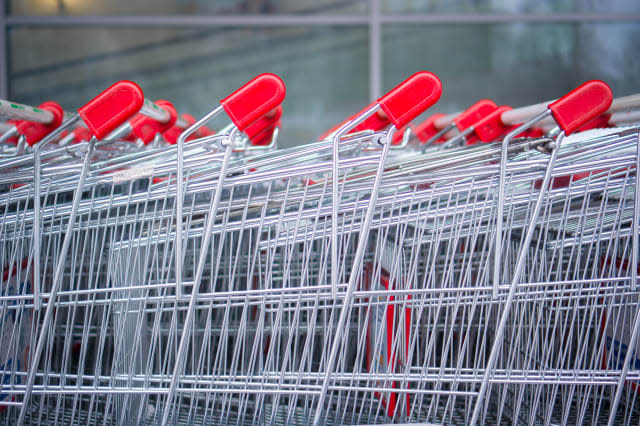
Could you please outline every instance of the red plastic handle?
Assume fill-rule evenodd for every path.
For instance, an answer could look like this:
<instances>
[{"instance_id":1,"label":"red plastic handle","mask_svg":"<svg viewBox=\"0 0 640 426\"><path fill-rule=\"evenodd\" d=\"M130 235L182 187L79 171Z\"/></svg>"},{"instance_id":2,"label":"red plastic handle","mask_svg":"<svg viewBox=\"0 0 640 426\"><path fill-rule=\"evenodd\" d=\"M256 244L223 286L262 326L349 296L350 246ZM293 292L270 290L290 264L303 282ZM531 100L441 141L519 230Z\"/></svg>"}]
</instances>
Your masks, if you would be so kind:
<instances>
[{"instance_id":1,"label":"red plastic handle","mask_svg":"<svg viewBox=\"0 0 640 426\"><path fill-rule=\"evenodd\" d=\"M142 91L138 85L130 81L123 80L112 85L78 110L80 116L90 130L98 139L102 139L112 131L140 110L144 101L144 96Z\"/></svg>"},{"instance_id":2,"label":"red plastic handle","mask_svg":"<svg viewBox=\"0 0 640 426\"><path fill-rule=\"evenodd\" d=\"M169 144L173 144L177 143L177 139L184 129L176 125L175 125L163 133L164 138Z\"/></svg>"},{"instance_id":3,"label":"red plastic handle","mask_svg":"<svg viewBox=\"0 0 640 426\"><path fill-rule=\"evenodd\" d=\"M263 146L268 145L271 141L275 129L281 126L281 122L279 119L277 122L266 128L261 132L259 134L255 135L253 139L251 139L251 144L254 146Z\"/></svg>"},{"instance_id":4,"label":"red plastic handle","mask_svg":"<svg viewBox=\"0 0 640 426\"><path fill-rule=\"evenodd\" d=\"M61 106L57 102L48 101L40 105L39 108L49 111L53 114L53 121L48 124L37 123L24 120L19 122L16 126L18 133L25 136L26 143L30 146L34 145L47 135L61 125L64 116L64 112Z\"/></svg>"},{"instance_id":5,"label":"red plastic handle","mask_svg":"<svg viewBox=\"0 0 640 426\"><path fill-rule=\"evenodd\" d=\"M484 99L479 101L457 116L454 121L458 129L462 131L473 125L480 120L484 118L496 110L497 106L494 102L488 99Z\"/></svg>"},{"instance_id":6,"label":"red plastic handle","mask_svg":"<svg viewBox=\"0 0 640 426\"><path fill-rule=\"evenodd\" d=\"M377 111L355 127L348 133L352 133L367 130L379 131L385 129L391 122L386 114L381 111ZM320 140L325 139L331 134L335 132L340 128L368 110L375 104L372 104L367 106L357 113L350 116L345 120L329 129L320 136Z\"/></svg>"},{"instance_id":7,"label":"red plastic handle","mask_svg":"<svg viewBox=\"0 0 640 426\"><path fill-rule=\"evenodd\" d=\"M385 113L381 111L377 111L355 127L352 132L357 132L366 130L379 131L383 130L388 127L391 123L390 119ZM370 108L369 105L366 109ZM356 114L360 116L360 113Z\"/></svg>"},{"instance_id":8,"label":"red plastic handle","mask_svg":"<svg viewBox=\"0 0 640 426\"><path fill-rule=\"evenodd\" d=\"M252 139L257 135L267 128L275 124L281 118L282 114L282 107L278 106L277 108L271 111L264 116L260 118L245 128L244 133L250 138L248 139Z\"/></svg>"},{"instance_id":9,"label":"red plastic handle","mask_svg":"<svg viewBox=\"0 0 640 426\"><path fill-rule=\"evenodd\" d=\"M492 112L477 122L473 125L476 136L483 142L490 142L495 140L509 131L511 126L504 124L501 119L503 113L512 109L511 107L505 105L497 108Z\"/></svg>"},{"instance_id":10,"label":"red plastic handle","mask_svg":"<svg viewBox=\"0 0 640 426\"><path fill-rule=\"evenodd\" d=\"M364 112L366 110L370 108L371 107L370 105L358 113L352 115L348 118L342 122L332 127L321 135L319 139L321 140L325 139L331 134L335 132L340 128L357 116Z\"/></svg>"},{"instance_id":11,"label":"red plastic handle","mask_svg":"<svg viewBox=\"0 0 640 426\"><path fill-rule=\"evenodd\" d=\"M173 104L166 100L161 99L154 102L159 106L169 112L170 116L168 121L162 124L164 131L172 127L176 123L178 116L177 112Z\"/></svg>"},{"instance_id":12,"label":"red plastic handle","mask_svg":"<svg viewBox=\"0 0 640 426\"><path fill-rule=\"evenodd\" d=\"M582 131L599 128L609 128L613 126L608 122L611 118L611 113L606 113L598 116L586 123L577 130Z\"/></svg>"},{"instance_id":13,"label":"red plastic handle","mask_svg":"<svg viewBox=\"0 0 640 426\"><path fill-rule=\"evenodd\" d=\"M182 114L181 117L188 126L192 126L197 121L195 117L193 115L184 113L186 114Z\"/></svg>"},{"instance_id":14,"label":"red plastic handle","mask_svg":"<svg viewBox=\"0 0 640 426\"><path fill-rule=\"evenodd\" d=\"M401 144L404 137L404 134L409 125L405 125L394 133L392 139L392 145L399 145Z\"/></svg>"},{"instance_id":15,"label":"red plastic handle","mask_svg":"<svg viewBox=\"0 0 640 426\"><path fill-rule=\"evenodd\" d=\"M535 139L545 136L546 132L542 129L538 127L533 127L531 128L526 130L517 135L516 134L516 138L519 138L523 137ZM514 125L510 130L517 128L520 125Z\"/></svg>"},{"instance_id":16,"label":"red plastic handle","mask_svg":"<svg viewBox=\"0 0 640 426\"><path fill-rule=\"evenodd\" d=\"M440 81L435 74L426 71L422 71L413 75L381 98L377 102L393 124L398 129L407 124L439 100L442 92L442 86Z\"/></svg>"},{"instance_id":17,"label":"red plastic handle","mask_svg":"<svg viewBox=\"0 0 640 426\"><path fill-rule=\"evenodd\" d=\"M165 123L161 123L152 118L140 114L131 119L130 123L133 133L146 144L152 141L156 134L163 133L171 128L177 120L177 112L173 105L169 101L163 100L159 100L154 103L169 113L169 120Z\"/></svg>"},{"instance_id":18,"label":"red plastic handle","mask_svg":"<svg viewBox=\"0 0 640 426\"><path fill-rule=\"evenodd\" d=\"M93 135L86 127L78 127L73 130L73 131L75 142L89 141Z\"/></svg>"},{"instance_id":19,"label":"red plastic handle","mask_svg":"<svg viewBox=\"0 0 640 426\"><path fill-rule=\"evenodd\" d=\"M178 138L185 128L183 128L175 124L173 126L164 132L163 131L163 136L168 143L172 145L176 143ZM188 114L182 114L181 117L186 124L188 128L195 123L196 119L192 115ZM195 139L203 136L198 136L199 128L198 131L187 138L187 140Z\"/></svg>"},{"instance_id":20,"label":"red plastic handle","mask_svg":"<svg viewBox=\"0 0 640 426\"><path fill-rule=\"evenodd\" d=\"M588 122L606 111L610 106L612 102L613 96L611 89L607 84L599 80L592 80L585 83L549 105L549 107L555 120L562 130L568 135L572 133Z\"/></svg>"},{"instance_id":21,"label":"red plastic handle","mask_svg":"<svg viewBox=\"0 0 640 426\"><path fill-rule=\"evenodd\" d=\"M286 94L285 86L282 80L276 74L265 73L254 78L243 86L225 98L220 102L226 112L239 130L243 131L251 124L261 117L281 104Z\"/></svg>"},{"instance_id":22,"label":"red plastic handle","mask_svg":"<svg viewBox=\"0 0 640 426\"><path fill-rule=\"evenodd\" d=\"M420 141L424 143L430 139L437 134L440 130L435 126L435 122L440 119L447 116L443 114L438 113L431 116L426 120L420 124L416 126L413 130L414 133Z\"/></svg>"},{"instance_id":23,"label":"red plastic handle","mask_svg":"<svg viewBox=\"0 0 640 426\"><path fill-rule=\"evenodd\" d=\"M187 137L187 141L214 135L216 132L210 129L207 126L203 125L197 129L195 133ZM186 123L189 127L195 124L197 120L193 115L189 114L182 114L182 118ZM180 134L182 131L180 129ZM176 138L177 141L177 135Z\"/></svg>"}]
</instances>

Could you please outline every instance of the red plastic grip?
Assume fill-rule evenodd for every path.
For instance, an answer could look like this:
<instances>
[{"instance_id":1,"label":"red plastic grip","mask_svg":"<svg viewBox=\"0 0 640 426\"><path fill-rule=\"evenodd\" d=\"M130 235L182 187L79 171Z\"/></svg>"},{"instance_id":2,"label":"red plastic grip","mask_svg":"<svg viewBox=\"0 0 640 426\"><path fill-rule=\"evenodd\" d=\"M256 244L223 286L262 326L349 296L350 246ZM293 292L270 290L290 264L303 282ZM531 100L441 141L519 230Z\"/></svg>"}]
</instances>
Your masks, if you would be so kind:
<instances>
[{"instance_id":1,"label":"red plastic grip","mask_svg":"<svg viewBox=\"0 0 640 426\"><path fill-rule=\"evenodd\" d=\"M386 128L391 123L386 114L381 111L377 111L355 127L348 133L351 133L368 130L378 131ZM319 139L326 139L331 134L335 132L343 126L370 109L375 103L367 106L357 113L350 116L342 122L332 127L321 135Z\"/></svg>"},{"instance_id":2,"label":"red plastic grip","mask_svg":"<svg viewBox=\"0 0 640 426\"><path fill-rule=\"evenodd\" d=\"M195 133L187 137L187 141L214 135L216 132L210 129L207 126L203 125L197 129ZM182 118L186 123L189 127L195 124L197 120L193 115L189 114L182 114Z\"/></svg>"},{"instance_id":3,"label":"red plastic grip","mask_svg":"<svg viewBox=\"0 0 640 426\"><path fill-rule=\"evenodd\" d=\"M177 143L177 140L180 135L185 129L175 124L173 126L164 132L163 131L163 136L168 143L173 145ZM195 117L189 114L182 114L181 117L188 127L192 126L196 121ZM191 140L204 136L199 136L198 133L203 126L193 134L188 137L187 140Z\"/></svg>"},{"instance_id":4,"label":"red plastic grip","mask_svg":"<svg viewBox=\"0 0 640 426\"><path fill-rule=\"evenodd\" d=\"M146 144L152 141L156 134L163 133L171 128L177 120L177 112L173 105L169 101L163 100L159 100L154 103L169 113L169 120L165 123L161 123L154 119L140 114L131 119L130 123L133 133Z\"/></svg>"},{"instance_id":5,"label":"red plastic grip","mask_svg":"<svg viewBox=\"0 0 640 426\"><path fill-rule=\"evenodd\" d=\"M349 122L353 120L353 118L354 118L362 113L371 107L371 105L369 105L358 113L350 116L347 119L340 123L332 127L321 135L319 139L321 140L325 139L331 134L335 132L340 128ZM354 131L356 130L352 130L352 132Z\"/></svg>"},{"instance_id":6,"label":"red plastic grip","mask_svg":"<svg viewBox=\"0 0 640 426\"><path fill-rule=\"evenodd\" d=\"M197 121L195 117L193 115L184 113L186 114L184 114L181 115L182 120L190 127L191 126Z\"/></svg>"},{"instance_id":7,"label":"red plastic grip","mask_svg":"<svg viewBox=\"0 0 640 426\"><path fill-rule=\"evenodd\" d=\"M32 146L61 125L64 116L64 112L62 108L57 102L47 101L40 105L39 108L51 112L53 116L53 121L48 124L37 123L24 120L19 122L16 126L18 133L25 136L25 140L28 145Z\"/></svg>"},{"instance_id":8,"label":"red plastic grip","mask_svg":"<svg viewBox=\"0 0 640 426\"><path fill-rule=\"evenodd\" d=\"M220 103L235 125L240 131L244 131L247 127L261 117L281 104L286 94L285 86L282 80L276 74L264 73L254 78L237 90L225 98Z\"/></svg>"},{"instance_id":9,"label":"red plastic grip","mask_svg":"<svg viewBox=\"0 0 640 426\"><path fill-rule=\"evenodd\" d=\"M132 139L130 140L134 141L139 138L145 145L152 141L156 133L155 121L152 118L139 114L132 118L129 122L132 130L127 140Z\"/></svg>"},{"instance_id":10,"label":"red plastic grip","mask_svg":"<svg viewBox=\"0 0 640 426\"><path fill-rule=\"evenodd\" d=\"M348 120L344 122L343 122L332 127L328 130L323 133L319 138L319 140L323 140L327 138L328 136L336 131L345 124Z\"/></svg>"},{"instance_id":11,"label":"red plastic grip","mask_svg":"<svg viewBox=\"0 0 640 426\"><path fill-rule=\"evenodd\" d=\"M205 126L201 126L194 135L198 138L201 138L214 135L217 133L215 131ZM190 141L190 138L186 139Z\"/></svg>"},{"instance_id":12,"label":"red plastic grip","mask_svg":"<svg viewBox=\"0 0 640 426\"><path fill-rule=\"evenodd\" d=\"M184 129L176 125L175 125L163 133L164 138L169 144L173 144L177 143L177 140L179 136L183 131Z\"/></svg>"},{"instance_id":13,"label":"red plastic grip","mask_svg":"<svg viewBox=\"0 0 640 426\"><path fill-rule=\"evenodd\" d=\"M483 142L490 142L495 140L506 133L511 129L511 126L504 124L501 119L503 113L512 109L511 107L505 105L497 108L492 112L473 125L476 136Z\"/></svg>"},{"instance_id":14,"label":"red plastic grip","mask_svg":"<svg viewBox=\"0 0 640 426\"><path fill-rule=\"evenodd\" d=\"M462 131L466 129L496 110L497 106L494 102L488 99L484 99L477 102L456 117L454 121L458 129Z\"/></svg>"},{"instance_id":15,"label":"red plastic grip","mask_svg":"<svg viewBox=\"0 0 640 426\"><path fill-rule=\"evenodd\" d=\"M385 113L381 111L377 111L366 119L361 123L356 126L352 132L357 132L366 130L379 131L383 130L388 127L391 123L390 119ZM356 116L361 114L359 112ZM369 105L366 109L370 108Z\"/></svg>"},{"instance_id":16,"label":"red plastic grip","mask_svg":"<svg viewBox=\"0 0 640 426\"><path fill-rule=\"evenodd\" d=\"M426 120L420 124L416 126L413 130L414 133L420 141L424 143L430 139L437 134L440 130L435 126L435 122L440 119L447 115L438 113L431 116Z\"/></svg>"},{"instance_id":17,"label":"red plastic grip","mask_svg":"<svg viewBox=\"0 0 640 426\"><path fill-rule=\"evenodd\" d=\"M85 127L78 127L73 130L74 138L75 142L89 141L93 135L90 130Z\"/></svg>"},{"instance_id":18,"label":"red plastic grip","mask_svg":"<svg viewBox=\"0 0 640 426\"><path fill-rule=\"evenodd\" d=\"M169 112L170 116L168 121L162 124L163 130L160 132L163 132L172 127L176 122L178 118L177 112L173 104L166 100L161 99L154 102L159 106L165 110Z\"/></svg>"},{"instance_id":19,"label":"red plastic grip","mask_svg":"<svg viewBox=\"0 0 640 426\"><path fill-rule=\"evenodd\" d=\"M426 71L422 71L413 75L381 98L377 102L393 124L398 129L407 124L439 100L442 92L442 84L435 74Z\"/></svg>"},{"instance_id":20,"label":"red plastic grip","mask_svg":"<svg viewBox=\"0 0 640 426\"><path fill-rule=\"evenodd\" d=\"M259 134L255 135L253 139L251 139L251 145L256 146L264 146L270 143L273 136L274 131L277 127L281 127L281 121L279 120L267 128L266 128L261 132Z\"/></svg>"},{"instance_id":21,"label":"red plastic grip","mask_svg":"<svg viewBox=\"0 0 640 426\"><path fill-rule=\"evenodd\" d=\"M612 127L609 121L611 118L611 114L607 113L598 116L586 123L577 130L582 131L599 128L608 128Z\"/></svg>"},{"instance_id":22,"label":"red plastic grip","mask_svg":"<svg viewBox=\"0 0 640 426\"><path fill-rule=\"evenodd\" d=\"M404 134L409 125L406 125L399 129L393 134L392 141L392 145L399 145L401 144L403 139L404 139Z\"/></svg>"},{"instance_id":23,"label":"red plastic grip","mask_svg":"<svg viewBox=\"0 0 640 426\"><path fill-rule=\"evenodd\" d=\"M592 80L585 83L549 105L553 117L562 130L568 135L572 133L591 120L603 113L610 107L613 97L610 87L605 83L599 80Z\"/></svg>"},{"instance_id":24,"label":"red plastic grip","mask_svg":"<svg viewBox=\"0 0 640 426\"><path fill-rule=\"evenodd\" d=\"M244 133L250 138L248 139L252 139L257 135L270 126L274 125L282 116L282 107L278 106L277 108L271 111L251 124L245 128Z\"/></svg>"},{"instance_id":25,"label":"red plastic grip","mask_svg":"<svg viewBox=\"0 0 640 426\"><path fill-rule=\"evenodd\" d=\"M142 91L138 85L130 81L123 80L112 85L78 110L80 116L90 130L98 139L102 139L132 116L139 111L143 104L144 100L144 96Z\"/></svg>"},{"instance_id":26,"label":"red plastic grip","mask_svg":"<svg viewBox=\"0 0 640 426\"><path fill-rule=\"evenodd\" d=\"M543 137L547 133L541 128L537 127L533 127L531 128L526 130L517 135L516 134L516 138L521 138L523 137L535 139ZM510 131L520 126L518 125L513 125L509 131Z\"/></svg>"}]
</instances>

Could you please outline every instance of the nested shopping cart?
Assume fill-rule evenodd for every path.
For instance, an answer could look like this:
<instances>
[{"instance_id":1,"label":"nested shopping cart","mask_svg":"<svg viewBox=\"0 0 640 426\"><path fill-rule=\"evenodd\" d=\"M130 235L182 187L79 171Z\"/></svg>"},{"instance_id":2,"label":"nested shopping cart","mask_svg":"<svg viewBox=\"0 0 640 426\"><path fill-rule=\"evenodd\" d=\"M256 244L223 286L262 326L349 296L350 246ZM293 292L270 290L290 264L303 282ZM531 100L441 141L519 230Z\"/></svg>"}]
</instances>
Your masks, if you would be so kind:
<instances>
[{"instance_id":1,"label":"nested shopping cart","mask_svg":"<svg viewBox=\"0 0 640 426\"><path fill-rule=\"evenodd\" d=\"M630 126L578 131L611 109L612 93L603 82L591 81L549 105L513 110L483 101L456 117L412 127L408 124L439 100L442 85L435 75L421 71L317 141L288 149L274 149L285 88L279 77L264 73L227 97L210 113L195 122L179 117L170 103L145 101L140 89L128 83L118 84L79 111L91 134L90 141L72 144L62 135L64 115L39 145L3 150L0 229L2 269L0 336L3 366L0 420L7 423L174 424L363 424L388 423L471 424L638 424L639 416L640 355L635 353L640 325L638 297L639 127ZM202 126L224 111L232 123L215 135ZM454 122L460 134L441 144L442 128ZM133 132L139 143L121 140ZM146 118L129 119L142 108ZM109 103L114 92L124 99Z\"/></svg>"}]
</instances>

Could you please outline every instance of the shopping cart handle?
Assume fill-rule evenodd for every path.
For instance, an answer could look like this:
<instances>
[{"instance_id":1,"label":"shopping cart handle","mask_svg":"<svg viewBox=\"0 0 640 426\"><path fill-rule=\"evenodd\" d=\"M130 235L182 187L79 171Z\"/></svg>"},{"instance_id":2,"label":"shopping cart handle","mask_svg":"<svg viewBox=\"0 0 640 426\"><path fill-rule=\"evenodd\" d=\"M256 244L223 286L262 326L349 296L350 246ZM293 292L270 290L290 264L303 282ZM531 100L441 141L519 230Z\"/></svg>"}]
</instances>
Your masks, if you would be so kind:
<instances>
[{"instance_id":1,"label":"shopping cart handle","mask_svg":"<svg viewBox=\"0 0 640 426\"><path fill-rule=\"evenodd\" d=\"M163 136L168 143L173 145L177 143L177 140L181 133L187 128L195 124L196 120L192 115L188 114L183 114L180 116L183 122L181 125L178 120L173 126L164 132L163 131ZM199 138L208 136L215 133L203 125L193 134L188 137L187 141Z\"/></svg>"},{"instance_id":2,"label":"shopping cart handle","mask_svg":"<svg viewBox=\"0 0 640 426\"><path fill-rule=\"evenodd\" d=\"M170 129L176 123L178 116L176 109L171 102L164 100L159 100L155 102L156 105L169 113L169 121L162 123L153 118L140 114L131 119L129 123L132 129L132 133L146 144L150 143L158 133L163 133Z\"/></svg>"},{"instance_id":3,"label":"shopping cart handle","mask_svg":"<svg viewBox=\"0 0 640 426\"><path fill-rule=\"evenodd\" d=\"M398 129L403 127L439 100L442 92L442 86L440 81L436 75L430 72L425 71L421 71L410 77L378 100L377 102L393 124Z\"/></svg>"},{"instance_id":4,"label":"shopping cart handle","mask_svg":"<svg viewBox=\"0 0 640 426\"><path fill-rule=\"evenodd\" d=\"M259 134L269 127L272 126L280 120L282 113L282 108L283 107L279 106L263 116L245 128L244 132L250 140L253 140L255 136Z\"/></svg>"},{"instance_id":5,"label":"shopping cart handle","mask_svg":"<svg viewBox=\"0 0 640 426\"><path fill-rule=\"evenodd\" d=\"M387 115L382 111L376 111L359 124L354 127L349 133L354 133L369 130L377 132L386 129L391 123ZM325 139L342 127L346 124L350 122L356 117L361 115L370 109L375 104L371 104L366 107L357 113L352 115L348 119L333 127L321 135L320 140Z\"/></svg>"},{"instance_id":6,"label":"shopping cart handle","mask_svg":"<svg viewBox=\"0 0 640 426\"><path fill-rule=\"evenodd\" d=\"M186 114L181 114L181 119L186 123L187 127L189 127L193 125L197 121L195 117L193 115L185 113Z\"/></svg>"},{"instance_id":7,"label":"shopping cart handle","mask_svg":"<svg viewBox=\"0 0 640 426\"><path fill-rule=\"evenodd\" d=\"M440 131L440 129L436 127L435 122L447 116L448 115L438 113L431 116L426 120L414 128L413 132L419 140L423 143L430 139Z\"/></svg>"},{"instance_id":8,"label":"shopping cart handle","mask_svg":"<svg viewBox=\"0 0 640 426\"><path fill-rule=\"evenodd\" d=\"M611 113L604 113L594 118L583 125L577 131L584 131L592 129L603 128L608 128L612 127L610 122L612 115Z\"/></svg>"},{"instance_id":9,"label":"shopping cart handle","mask_svg":"<svg viewBox=\"0 0 640 426\"><path fill-rule=\"evenodd\" d=\"M536 139L545 136L546 132L542 128L538 127L532 127L516 135L515 137L518 138L524 137L529 138ZM515 125L509 130L511 130L520 126L519 125Z\"/></svg>"},{"instance_id":10,"label":"shopping cart handle","mask_svg":"<svg viewBox=\"0 0 640 426\"><path fill-rule=\"evenodd\" d=\"M454 121L459 131L462 131L473 125L483 118L495 111L498 107L494 102L488 99L482 99L471 106L456 117Z\"/></svg>"},{"instance_id":11,"label":"shopping cart handle","mask_svg":"<svg viewBox=\"0 0 640 426\"><path fill-rule=\"evenodd\" d=\"M64 116L64 112L62 108L57 102L47 101L39 106L40 109L51 112L53 116L53 120L48 124L26 121L20 121L16 126L17 132L25 137L25 141L29 146L33 146L58 127L59 127L63 120Z\"/></svg>"},{"instance_id":12,"label":"shopping cart handle","mask_svg":"<svg viewBox=\"0 0 640 426\"><path fill-rule=\"evenodd\" d=\"M503 113L512 109L511 107L505 105L497 108L491 113L476 123L474 125L474 131L476 135L481 141L486 142L494 141L504 134L508 133L512 126L504 124L501 118Z\"/></svg>"},{"instance_id":13,"label":"shopping cart handle","mask_svg":"<svg viewBox=\"0 0 640 426\"><path fill-rule=\"evenodd\" d=\"M83 125L82 127L78 127L74 129L72 133L73 133L75 142L78 142L89 141L93 135L91 131L85 127Z\"/></svg>"},{"instance_id":14,"label":"shopping cart handle","mask_svg":"<svg viewBox=\"0 0 640 426\"><path fill-rule=\"evenodd\" d=\"M284 99L286 92L284 83L277 75L268 73L258 75L243 86L222 100L220 102L225 111L239 130L243 131L251 124L281 104Z\"/></svg>"},{"instance_id":15,"label":"shopping cart handle","mask_svg":"<svg viewBox=\"0 0 640 426\"><path fill-rule=\"evenodd\" d=\"M79 115L96 138L100 139L104 138L133 115L139 111L143 104L144 100L144 96L142 91L138 85L130 81L124 80L112 85L78 110Z\"/></svg>"},{"instance_id":16,"label":"shopping cart handle","mask_svg":"<svg viewBox=\"0 0 640 426\"><path fill-rule=\"evenodd\" d=\"M592 80L585 83L549 105L549 108L556 122L566 135L569 135L594 118L605 112L610 106L612 102L613 96L611 89L607 84L599 80Z\"/></svg>"},{"instance_id":17,"label":"shopping cart handle","mask_svg":"<svg viewBox=\"0 0 640 426\"><path fill-rule=\"evenodd\" d=\"M259 134L255 135L253 139L251 139L251 144L254 146L268 146L272 139L275 129L281 127L281 122L279 119L277 122L266 128L261 132Z\"/></svg>"},{"instance_id":18,"label":"shopping cart handle","mask_svg":"<svg viewBox=\"0 0 640 426\"><path fill-rule=\"evenodd\" d=\"M389 117L382 111L378 111L367 118L361 123L356 126L350 133L363 131L367 130L371 130L376 132L381 131L387 128L391 123ZM363 112L370 108L369 106L361 112ZM361 114L359 112L356 116Z\"/></svg>"},{"instance_id":19,"label":"shopping cart handle","mask_svg":"<svg viewBox=\"0 0 640 426\"><path fill-rule=\"evenodd\" d=\"M408 128L412 128L411 127L410 125L406 125L396 131L394 134L392 140L392 145L399 145L403 142L404 138L404 135Z\"/></svg>"}]
</instances>

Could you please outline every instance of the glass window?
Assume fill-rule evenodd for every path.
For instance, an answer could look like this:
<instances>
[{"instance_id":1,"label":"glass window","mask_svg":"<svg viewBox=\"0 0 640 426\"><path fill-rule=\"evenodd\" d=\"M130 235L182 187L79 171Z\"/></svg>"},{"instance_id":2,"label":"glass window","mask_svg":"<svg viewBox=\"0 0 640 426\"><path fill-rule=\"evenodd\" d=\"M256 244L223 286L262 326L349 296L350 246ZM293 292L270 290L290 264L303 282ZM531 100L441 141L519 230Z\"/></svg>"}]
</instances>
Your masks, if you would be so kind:
<instances>
[{"instance_id":1,"label":"glass window","mask_svg":"<svg viewBox=\"0 0 640 426\"><path fill-rule=\"evenodd\" d=\"M346 14L366 12L368 2L364 0L214 0L101 0L10 0L9 13L15 15L147 15L170 14L230 14L234 15L245 14L270 14L274 13L289 14Z\"/></svg>"},{"instance_id":2,"label":"glass window","mask_svg":"<svg viewBox=\"0 0 640 426\"><path fill-rule=\"evenodd\" d=\"M346 27L291 26L287 27L251 29L239 28L187 29L67 28L19 27L10 31L10 96L12 100L36 105L48 99L59 101L66 109L76 108L115 81L126 79L138 82L149 99L167 99L173 101L179 111L202 115L212 109L220 99L260 72L272 72L281 76L287 86L287 98L284 104L282 142L285 147L315 140L325 130L366 105L368 96L368 43L366 26Z\"/></svg>"},{"instance_id":3,"label":"glass window","mask_svg":"<svg viewBox=\"0 0 640 426\"><path fill-rule=\"evenodd\" d=\"M563 94L589 79L602 79L612 86L615 97L640 92L637 77L640 72L640 60L635 53L640 43L640 23L608 24L555 24L433 25L426 26L390 25L383 27L383 75L384 89L388 90L412 73L421 70L429 70L440 76L443 83L443 95L437 109L443 112L458 111L483 98L489 98L500 104L506 104L515 107L552 99Z\"/></svg>"},{"instance_id":4,"label":"glass window","mask_svg":"<svg viewBox=\"0 0 640 426\"><path fill-rule=\"evenodd\" d=\"M414 13L437 14L497 13L530 14L561 13L613 13L640 12L640 2L636 0L537 0L533 1L529 0L380 0L382 11L389 13L400 13L407 14Z\"/></svg>"}]
</instances>

